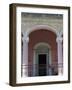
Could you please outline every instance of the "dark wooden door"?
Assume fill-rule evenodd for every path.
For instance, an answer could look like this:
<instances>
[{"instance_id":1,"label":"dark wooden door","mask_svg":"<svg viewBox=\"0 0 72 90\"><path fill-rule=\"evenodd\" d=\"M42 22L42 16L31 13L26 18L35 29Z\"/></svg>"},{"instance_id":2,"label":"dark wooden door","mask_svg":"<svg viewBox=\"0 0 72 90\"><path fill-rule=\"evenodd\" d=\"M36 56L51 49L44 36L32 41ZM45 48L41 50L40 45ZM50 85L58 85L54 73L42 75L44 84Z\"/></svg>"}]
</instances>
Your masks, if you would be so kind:
<instances>
[{"instance_id":1,"label":"dark wooden door","mask_svg":"<svg viewBox=\"0 0 72 90\"><path fill-rule=\"evenodd\" d=\"M39 64L38 63L38 68L39 76L46 76L46 54L40 54L38 58L39 58L38 62Z\"/></svg>"}]
</instances>

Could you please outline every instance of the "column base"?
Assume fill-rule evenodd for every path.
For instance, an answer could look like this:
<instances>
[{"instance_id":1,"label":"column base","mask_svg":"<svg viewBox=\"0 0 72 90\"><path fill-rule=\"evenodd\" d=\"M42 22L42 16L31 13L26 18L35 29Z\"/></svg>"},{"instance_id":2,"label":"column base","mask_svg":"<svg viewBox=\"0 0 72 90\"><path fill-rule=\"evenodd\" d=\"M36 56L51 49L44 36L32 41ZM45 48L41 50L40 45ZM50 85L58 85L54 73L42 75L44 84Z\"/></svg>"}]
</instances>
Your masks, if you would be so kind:
<instances>
[{"instance_id":1,"label":"column base","mask_svg":"<svg viewBox=\"0 0 72 90\"><path fill-rule=\"evenodd\" d=\"M25 65L24 67L23 65L22 73L22 77L27 77L28 76L28 72Z\"/></svg>"},{"instance_id":2,"label":"column base","mask_svg":"<svg viewBox=\"0 0 72 90\"><path fill-rule=\"evenodd\" d=\"M58 75L63 75L63 68L59 68L58 71Z\"/></svg>"}]
</instances>

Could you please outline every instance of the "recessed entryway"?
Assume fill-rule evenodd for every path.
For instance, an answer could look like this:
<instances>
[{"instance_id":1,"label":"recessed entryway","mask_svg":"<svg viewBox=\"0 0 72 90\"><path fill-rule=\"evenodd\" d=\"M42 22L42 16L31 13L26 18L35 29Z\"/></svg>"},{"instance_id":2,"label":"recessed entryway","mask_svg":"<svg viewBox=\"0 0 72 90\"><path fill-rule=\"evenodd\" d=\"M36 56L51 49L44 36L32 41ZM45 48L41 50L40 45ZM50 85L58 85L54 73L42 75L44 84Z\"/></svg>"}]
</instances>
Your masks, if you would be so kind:
<instances>
[{"instance_id":1,"label":"recessed entryway","mask_svg":"<svg viewBox=\"0 0 72 90\"><path fill-rule=\"evenodd\" d=\"M44 42L40 43L39 43L35 46L34 53L33 67L33 76L44 76L51 75L51 69L50 71L51 67L50 69L49 66L51 63L51 50L50 46L46 43L42 43Z\"/></svg>"}]
</instances>

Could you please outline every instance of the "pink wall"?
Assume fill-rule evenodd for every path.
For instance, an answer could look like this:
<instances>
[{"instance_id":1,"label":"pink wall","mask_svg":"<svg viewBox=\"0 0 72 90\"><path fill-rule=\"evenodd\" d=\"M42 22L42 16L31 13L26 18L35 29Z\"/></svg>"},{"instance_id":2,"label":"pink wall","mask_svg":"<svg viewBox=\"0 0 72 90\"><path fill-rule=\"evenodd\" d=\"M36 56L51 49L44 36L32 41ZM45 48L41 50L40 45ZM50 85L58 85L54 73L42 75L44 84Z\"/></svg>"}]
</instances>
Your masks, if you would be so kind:
<instances>
[{"instance_id":1,"label":"pink wall","mask_svg":"<svg viewBox=\"0 0 72 90\"><path fill-rule=\"evenodd\" d=\"M54 64L54 66L57 62L57 49L56 36L53 32L46 30L37 30L33 31L31 34L30 32L29 38L28 51L28 55L29 61L28 59L28 64L31 64L32 66L33 62L33 56L34 46L38 43L43 42L47 43L51 46L52 58L52 64ZM29 67L29 75L31 75L32 67Z\"/></svg>"}]
</instances>

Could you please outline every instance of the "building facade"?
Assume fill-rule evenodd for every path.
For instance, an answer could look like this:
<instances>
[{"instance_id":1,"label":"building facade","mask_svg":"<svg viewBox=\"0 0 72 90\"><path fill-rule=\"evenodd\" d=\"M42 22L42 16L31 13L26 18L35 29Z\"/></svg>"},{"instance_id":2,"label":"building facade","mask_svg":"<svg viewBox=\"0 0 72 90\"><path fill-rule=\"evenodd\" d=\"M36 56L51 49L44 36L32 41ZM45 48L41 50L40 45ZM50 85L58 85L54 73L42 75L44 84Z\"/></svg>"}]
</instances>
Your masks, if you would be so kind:
<instances>
[{"instance_id":1,"label":"building facade","mask_svg":"<svg viewBox=\"0 0 72 90\"><path fill-rule=\"evenodd\" d=\"M63 73L63 16L58 14L43 14L27 13L22 13L21 16L21 30L22 34L21 37L22 35L21 46L22 46L21 53L21 73L22 77L26 77L27 76L31 77L36 76L40 76L57 75L62 75Z\"/></svg>"}]
</instances>

